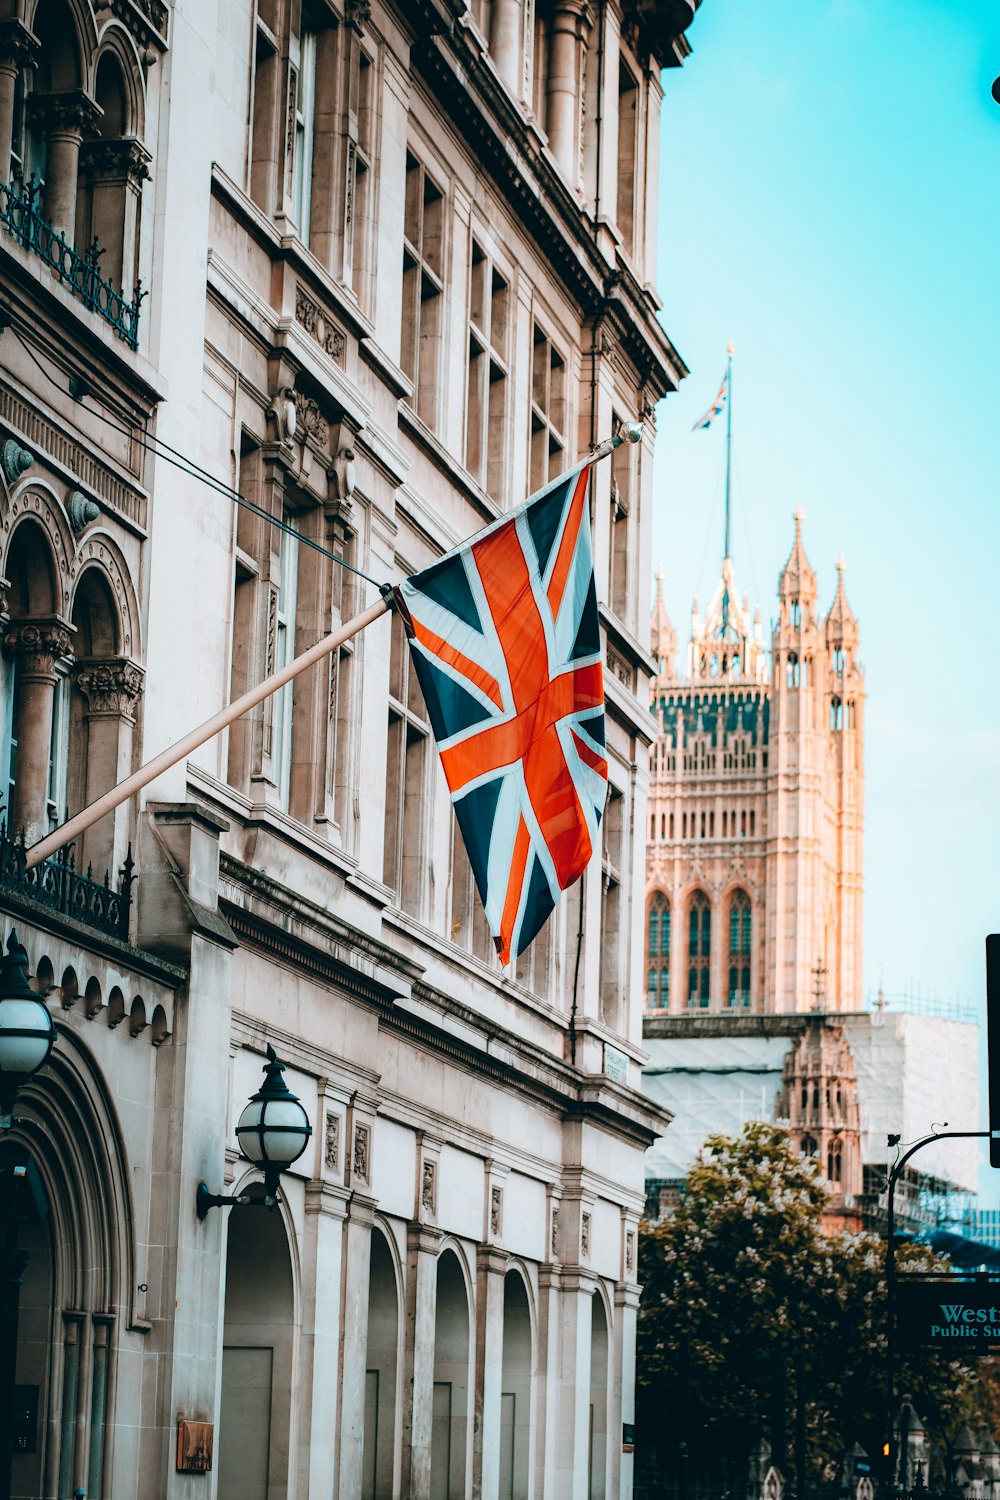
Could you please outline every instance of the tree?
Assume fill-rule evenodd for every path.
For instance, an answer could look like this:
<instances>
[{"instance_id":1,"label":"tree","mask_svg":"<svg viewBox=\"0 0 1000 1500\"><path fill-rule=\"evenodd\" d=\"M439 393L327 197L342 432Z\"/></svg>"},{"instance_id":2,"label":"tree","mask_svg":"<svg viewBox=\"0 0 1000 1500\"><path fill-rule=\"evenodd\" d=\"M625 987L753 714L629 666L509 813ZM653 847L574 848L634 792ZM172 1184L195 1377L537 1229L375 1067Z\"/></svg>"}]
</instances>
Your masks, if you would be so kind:
<instances>
[{"instance_id":1,"label":"tree","mask_svg":"<svg viewBox=\"0 0 1000 1500\"><path fill-rule=\"evenodd\" d=\"M737 1139L714 1135L688 1176L680 1204L671 1217L643 1229L640 1239L640 1278L644 1287L638 1327L639 1440L659 1449L659 1466L667 1470L684 1440L701 1472L742 1474L749 1453L762 1434L770 1439L776 1462L788 1469L800 1391L807 1476L813 1483L858 1440L871 1454L879 1451L886 1429L884 1243L871 1235L824 1234L820 1224L827 1197L817 1161L794 1152L781 1128L752 1122ZM925 1351L900 1364L896 1391L909 1391L933 1436L950 1435L969 1409L969 1378L961 1366ZM900 1269L930 1269L937 1263L925 1247L906 1245L897 1253Z\"/></svg>"}]
</instances>

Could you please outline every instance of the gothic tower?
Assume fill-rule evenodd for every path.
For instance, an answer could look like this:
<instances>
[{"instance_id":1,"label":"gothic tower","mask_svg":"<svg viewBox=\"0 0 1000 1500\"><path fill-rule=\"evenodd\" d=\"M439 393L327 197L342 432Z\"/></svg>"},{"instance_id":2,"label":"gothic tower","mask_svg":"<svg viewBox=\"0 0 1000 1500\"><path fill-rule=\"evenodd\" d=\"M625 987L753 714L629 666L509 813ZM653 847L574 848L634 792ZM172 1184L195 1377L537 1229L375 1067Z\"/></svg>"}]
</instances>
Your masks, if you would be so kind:
<instances>
[{"instance_id":1,"label":"gothic tower","mask_svg":"<svg viewBox=\"0 0 1000 1500\"><path fill-rule=\"evenodd\" d=\"M647 859L647 1010L683 1013L850 1011L861 1007L861 934L864 678L858 659L858 627L846 597L841 563L834 601L825 619L819 615L817 579L804 547L801 512L796 514L792 549L778 581L779 608L768 663L759 613L737 596L730 558L703 620L695 602L684 678L675 670L676 640L658 584L650 644L658 665L651 703L658 730L652 758Z\"/></svg>"}]
</instances>

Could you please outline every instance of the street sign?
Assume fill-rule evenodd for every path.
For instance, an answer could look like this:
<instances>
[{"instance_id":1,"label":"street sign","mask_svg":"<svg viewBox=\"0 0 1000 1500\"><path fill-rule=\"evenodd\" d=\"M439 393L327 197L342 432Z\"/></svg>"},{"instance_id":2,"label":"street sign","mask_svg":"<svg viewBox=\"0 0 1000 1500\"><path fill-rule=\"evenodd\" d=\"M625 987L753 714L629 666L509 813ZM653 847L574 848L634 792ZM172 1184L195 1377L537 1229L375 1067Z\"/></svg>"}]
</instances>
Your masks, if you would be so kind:
<instances>
[{"instance_id":1,"label":"street sign","mask_svg":"<svg viewBox=\"0 0 1000 1500\"><path fill-rule=\"evenodd\" d=\"M932 1347L954 1358L1000 1352L1000 1281L962 1280L956 1277L947 1276L928 1280L898 1279L895 1287L897 1332L900 1345L911 1347Z\"/></svg>"},{"instance_id":2,"label":"street sign","mask_svg":"<svg viewBox=\"0 0 1000 1500\"><path fill-rule=\"evenodd\" d=\"M986 937L987 1021L988 1074L990 1147L990 1163L992 1167L1000 1167L1000 934L993 934Z\"/></svg>"}]
</instances>

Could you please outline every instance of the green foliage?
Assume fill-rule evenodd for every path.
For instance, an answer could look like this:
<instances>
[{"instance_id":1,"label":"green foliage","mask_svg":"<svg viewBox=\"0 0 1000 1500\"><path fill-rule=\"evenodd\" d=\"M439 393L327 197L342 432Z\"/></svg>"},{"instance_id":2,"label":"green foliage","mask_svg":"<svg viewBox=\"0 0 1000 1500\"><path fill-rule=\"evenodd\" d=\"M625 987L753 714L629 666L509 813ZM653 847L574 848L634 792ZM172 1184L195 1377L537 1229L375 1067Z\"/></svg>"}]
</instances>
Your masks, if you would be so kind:
<instances>
[{"instance_id":1,"label":"green foliage","mask_svg":"<svg viewBox=\"0 0 1000 1500\"><path fill-rule=\"evenodd\" d=\"M884 1243L872 1235L825 1234L820 1226L827 1196L816 1161L793 1152L782 1129L753 1122L735 1139L713 1136L688 1176L682 1200L672 1217L643 1229L640 1239L640 1279L644 1287L638 1327L639 1434L659 1448L661 1465L669 1468L686 1431L693 1460L702 1471L743 1470L749 1453L762 1434L770 1439L776 1460L787 1464L794 1442L797 1390L801 1386L809 1482L814 1482L858 1440L871 1455L879 1452L886 1425ZM950 1436L969 1408L969 1381L963 1368L925 1350L900 1366L896 1390L909 1392L933 1437ZM932 1269L935 1258L922 1246L903 1246L897 1256L900 1269Z\"/></svg>"}]
</instances>

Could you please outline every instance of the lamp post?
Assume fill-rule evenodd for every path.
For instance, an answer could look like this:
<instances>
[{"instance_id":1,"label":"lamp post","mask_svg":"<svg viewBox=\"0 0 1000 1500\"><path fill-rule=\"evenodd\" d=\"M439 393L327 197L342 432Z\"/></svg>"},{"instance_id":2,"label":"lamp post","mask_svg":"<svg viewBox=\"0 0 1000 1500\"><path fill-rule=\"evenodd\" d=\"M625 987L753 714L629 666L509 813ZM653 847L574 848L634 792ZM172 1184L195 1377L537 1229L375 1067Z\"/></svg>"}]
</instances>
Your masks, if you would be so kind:
<instances>
[{"instance_id":1,"label":"lamp post","mask_svg":"<svg viewBox=\"0 0 1000 1500\"><path fill-rule=\"evenodd\" d=\"M47 1062L54 1040L54 1025L45 1004L27 983L27 953L12 930L0 966L0 1137L11 1130L17 1091ZM7 1211L4 1229L2 1268L0 1272L0 1500L10 1500L14 1436L17 1338L20 1288L30 1253L18 1247L18 1200L29 1172L28 1165L14 1165L9 1188L4 1184Z\"/></svg>"},{"instance_id":2,"label":"lamp post","mask_svg":"<svg viewBox=\"0 0 1000 1500\"><path fill-rule=\"evenodd\" d=\"M245 1157L263 1169L265 1190L263 1200L255 1200L247 1193L234 1197L212 1194L203 1182L199 1184L196 1196L196 1208L199 1219L204 1220L211 1207L261 1202L270 1210L279 1202L278 1189L280 1175L303 1154L312 1131L306 1111L297 1097L290 1092L282 1076L285 1066L278 1058L273 1048L268 1044L263 1084L243 1109L236 1127L236 1136Z\"/></svg>"}]
</instances>

